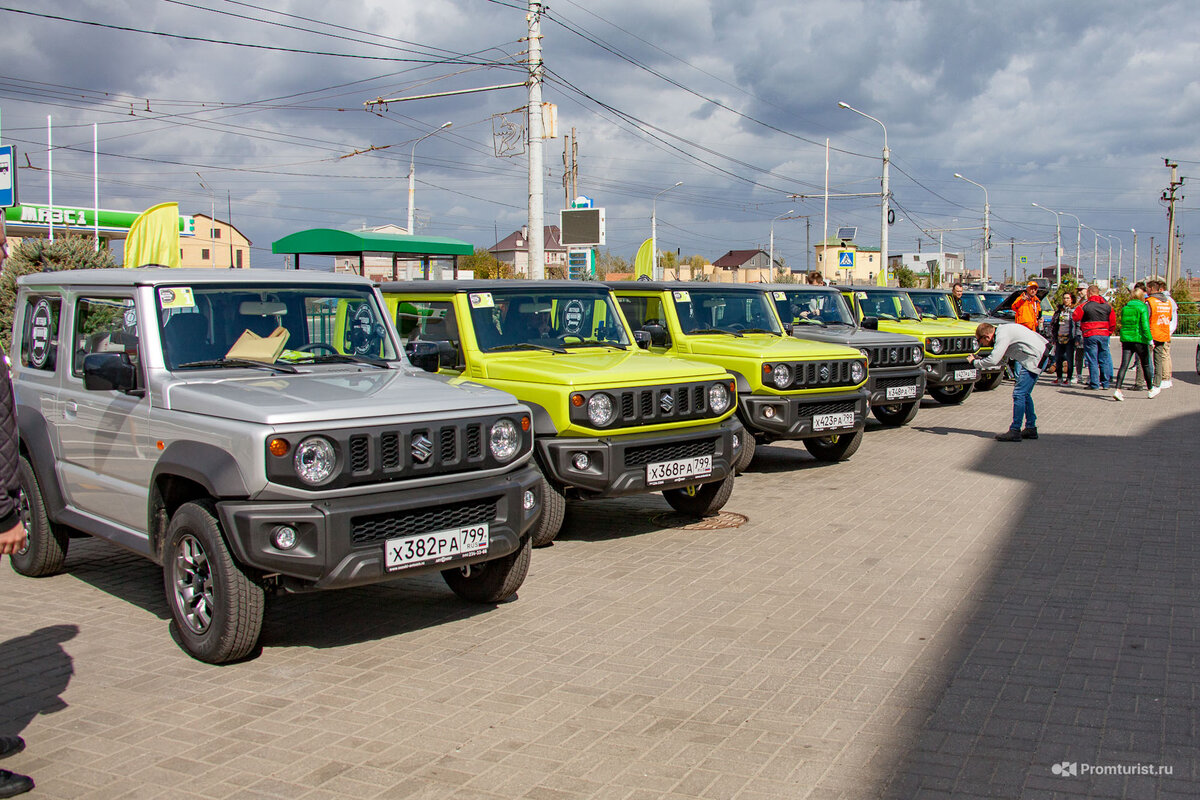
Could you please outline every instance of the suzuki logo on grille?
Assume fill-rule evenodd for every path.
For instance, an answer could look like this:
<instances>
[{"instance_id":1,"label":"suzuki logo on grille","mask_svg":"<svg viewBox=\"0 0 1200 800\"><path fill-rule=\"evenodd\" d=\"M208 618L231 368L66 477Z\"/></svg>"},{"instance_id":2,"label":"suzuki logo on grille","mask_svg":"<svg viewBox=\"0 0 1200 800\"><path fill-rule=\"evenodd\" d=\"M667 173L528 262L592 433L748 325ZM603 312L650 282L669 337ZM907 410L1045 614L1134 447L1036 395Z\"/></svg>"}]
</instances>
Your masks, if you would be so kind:
<instances>
[{"instance_id":1,"label":"suzuki logo on grille","mask_svg":"<svg viewBox=\"0 0 1200 800\"><path fill-rule=\"evenodd\" d=\"M898 349L893 347L889 351L889 361L895 362L899 360L899 356Z\"/></svg>"},{"instance_id":2,"label":"suzuki logo on grille","mask_svg":"<svg viewBox=\"0 0 1200 800\"><path fill-rule=\"evenodd\" d=\"M672 394L668 392L663 394L660 399L660 408L665 415L671 413L674 407L674 399Z\"/></svg>"},{"instance_id":3,"label":"suzuki logo on grille","mask_svg":"<svg viewBox=\"0 0 1200 800\"><path fill-rule=\"evenodd\" d=\"M819 376L821 381L828 381L830 378L831 372L829 364L821 364L819 371Z\"/></svg>"},{"instance_id":4,"label":"suzuki logo on grille","mask_svg":"<svg viewBox=\"0 0 1200 800\"><path fill-rule=\"evenodd\" d=\"M411 450L413 458L417 461L423 463L427 462L431 457L433 450L433 444L431 440L422 434L418 434L413 438Z\"/></svg>"}]
</instances>

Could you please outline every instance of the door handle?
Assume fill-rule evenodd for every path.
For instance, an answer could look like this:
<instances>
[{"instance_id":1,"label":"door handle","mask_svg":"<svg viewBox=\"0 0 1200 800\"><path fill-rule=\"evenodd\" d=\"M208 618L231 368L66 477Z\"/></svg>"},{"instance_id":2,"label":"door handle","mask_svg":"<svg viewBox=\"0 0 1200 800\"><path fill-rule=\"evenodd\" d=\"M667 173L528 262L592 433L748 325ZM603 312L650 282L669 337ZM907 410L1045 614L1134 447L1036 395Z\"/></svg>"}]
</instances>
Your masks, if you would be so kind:
<instances>
[{"instance_id":1,"label":"door handle","mask_svg":"<svg viewBox=\"0 0 1200 800\"><path fill-rule=\"evenodd\" d=\"M76 414L78 409L76 401L66 401L64 404L64 417L73 418Z\"/></svg>"}]
</instances>

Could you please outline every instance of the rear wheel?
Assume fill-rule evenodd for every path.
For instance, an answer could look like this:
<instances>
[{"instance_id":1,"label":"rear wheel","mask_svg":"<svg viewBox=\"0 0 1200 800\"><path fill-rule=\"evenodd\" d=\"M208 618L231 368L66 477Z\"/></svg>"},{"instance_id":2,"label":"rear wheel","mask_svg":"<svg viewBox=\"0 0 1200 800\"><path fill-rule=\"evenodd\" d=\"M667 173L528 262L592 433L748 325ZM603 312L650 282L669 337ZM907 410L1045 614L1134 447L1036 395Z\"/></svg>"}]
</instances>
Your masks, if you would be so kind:
<instances>
[{"instance_id":1,"label":"rear wheel","mask_svg":"<svg viewBox=\"0 0 1200 800\"><path fill-rule=\"evenodd\" d=\"M974 384L961 384L950 386L928 386L928 392L934 399L943 404L960 404L971 394L974 388Z\"/></svg>"},{"instance_id":2,"label":"rear wheel","mask_svg":"<svg viewBox=\"0 0 1200 800\"><path fill-rule=\"evenodd\" d=\"M735 475L731 474L721 481L672 489L665 489L662 493L667 502L677 511L690 516L703 517L715 515L726 504L732 493Z\"/></svg>"},{"instance_id":3,"label":"rear wheel","mask_svg":"<svg viewBox=\"0 0 1200 800\"><path fill-rule=\"evenodd\" d=\"M994 389L999 386L1003 378L1003 369L991 375L986 375L977 380L974 385L975 389L981 391L989 391Z\"/></svg>"},{"instance_id":4,"label":"rear wheel","mask_svg":"<svg viewBox=\"0 0 1200 800\"><path fill-rule=\"evenodd\" d=\"M27 539L24 547L11 556L12 567L17 573L30 577L41 577L51 575L59 571L65 559L68 547L68 535L65 528L52 522L49 518L36 476L29 461L22 456L19 461L18 474L20 492L19 509L20 519L26 531Z\"/></svg>"},{"instance_id":5,"label":"rear wheel","mask_svg":"<svg viewBox=\"0 0 1200 800\"><path fill-rule=\"evenodd\" d=\"M878 421L889 426L899 426L907 424L915 417L919 409L919 400L908 403L874 406L870 409Z\"/></svg>"},{"instance_id":6,"label":"rear wheel","mask_svg":"<svg viewBox=\"0 0 1200 800\"><path fill-rule=\"evenodd\" d=\"M532 542L530 538L525 538L514 552L500 558L442 572L442 577L453 592L464 600L480 603L499 603L513 596L526 577L531 559Z\"/></svg>"},{"instance_id":7,"label":"rear wheel","mask_svg":"<svg viewBox=\"0 0 1200 800\"><path fill-rule=\"evenodd\" d=\"M863 431L858 431L851 434L844 434L804 439L803 442L807 450L818 460L828 462L835 462L847 460L856 452L860 445L863 437Z\"/></svg>"},{"instance_id":8,"label":"rear wheel","mask_svg":"<svg viewBox=\"0 0 1200 800\"><path fill-rule=\"evenodd\" d=\"M542 513L531 535L532 546L537 547L546 546L553 542L560 531L565 517L566 497L554 487L542 472L541 487L541 492L543 503Z\"/></svg>"}]
</instances>

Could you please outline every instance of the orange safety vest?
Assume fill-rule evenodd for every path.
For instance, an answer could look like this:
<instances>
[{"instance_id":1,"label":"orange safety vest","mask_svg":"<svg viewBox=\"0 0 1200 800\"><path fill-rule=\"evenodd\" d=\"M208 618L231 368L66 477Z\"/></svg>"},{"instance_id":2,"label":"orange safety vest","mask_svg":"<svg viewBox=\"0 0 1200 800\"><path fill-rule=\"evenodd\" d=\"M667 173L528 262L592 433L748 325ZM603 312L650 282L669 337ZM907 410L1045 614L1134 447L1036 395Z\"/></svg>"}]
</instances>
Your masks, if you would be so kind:
<instances>
[{"instance_id":1,"label":"orange safety vest","mask_svg":"<svg viewBox=\"0 0 1200 800\"><path fill-rule=\"evenodd\" d=\"M1172 311L1170 302L1153 296L1147 296L1146 300L1150 311L1150 329L1153 340L1157 342L1166 342L1171 340L1170 326Z\"/></svg>"},{"instance_id":2,"label":"orange safety vest","mask_svg":"<svg viewBox=\"0 0 1200 800\"><path fill-rule=\"evenodd\" d=\"M1013 301L1012 307L1014 311L1015 322L1032 330L1037 330L1041 307L1040 301L1035 299L1031 300L1023 294Z\"/></svg>"}]
</instances>

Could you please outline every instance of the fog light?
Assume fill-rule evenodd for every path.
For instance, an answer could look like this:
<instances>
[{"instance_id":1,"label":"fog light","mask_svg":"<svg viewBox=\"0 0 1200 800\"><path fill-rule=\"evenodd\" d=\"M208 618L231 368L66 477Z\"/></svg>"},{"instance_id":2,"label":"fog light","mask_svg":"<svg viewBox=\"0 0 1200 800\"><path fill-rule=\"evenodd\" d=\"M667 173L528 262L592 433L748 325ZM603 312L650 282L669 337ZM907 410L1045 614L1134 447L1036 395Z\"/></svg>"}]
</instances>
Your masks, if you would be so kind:
<instances>
[{"instance_id":1,"label":"fog light","mask_svg":"<svg viewBox=\"0 0 1200 800\"><path fill-rule=\"evenodd\" d=\"M590 465L590 460L587 454L581 452L579 453L575 453L572 458L572 463L575 468L580 471L583 471L588 469Z\"/></svg>"},{"instance_id":2,"label":"fog light","mask_svg":"<svg viewBox=\"0 0 1200 800\"><path fill-rule=\"evenodd\" d=\"M536 504L536 497L533 491L529 490L526 490L523 495L523 508L527 511L532 510Z\"/></svg>"},{"instance_id":3,"label":"fog light","mask_svg":"<svg viewBox=\"0 0 1200 800\"><path fill-rule=\"evenodd\" d=\"M734 452L741 448L740 434L734 433L732 437L732 445Z\"/></svg>"},{"instance_id":4,"label":"fog light","mask_svg":"<svg viewBox=\"0 0 1200 800\"><path fill-rule=\"evenodd\" d=\"M281 525L274 528L272 535L272 542L275 547L280 550L289 550L295 547L297 543L297 532L292 526Z\"/></svg>"},{"instance_id":5,"label":"fog light","mask_svg":"<svg viewBox=\"0 0 1200 800\"><path fill-rule=\"evenodd\" d=\"M763 416L766 418L771 419L776 416L776 411L774 407L768 405L763 408Z\"/></svg>"}]
</instances>

